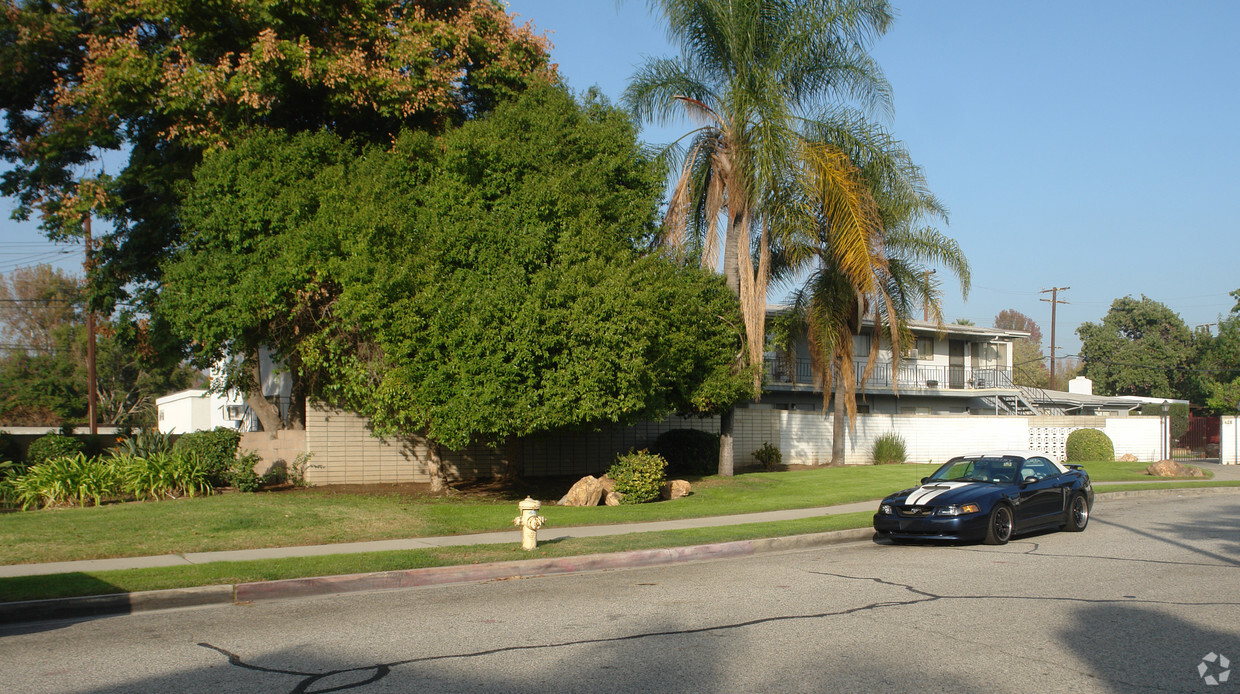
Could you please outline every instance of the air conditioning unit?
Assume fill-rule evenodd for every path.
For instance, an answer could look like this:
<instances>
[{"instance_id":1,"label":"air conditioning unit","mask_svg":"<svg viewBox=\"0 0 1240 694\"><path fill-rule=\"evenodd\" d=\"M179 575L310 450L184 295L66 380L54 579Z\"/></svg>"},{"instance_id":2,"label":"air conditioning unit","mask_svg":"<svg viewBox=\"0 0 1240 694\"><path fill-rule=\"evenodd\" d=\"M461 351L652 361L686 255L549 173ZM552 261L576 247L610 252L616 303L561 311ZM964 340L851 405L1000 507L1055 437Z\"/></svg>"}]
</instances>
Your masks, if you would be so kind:
<instances>
[{"instance_id":1,"label":"air conditioning unit","mask_svg":"<svg viewBox=\"0 0 1240 694\"><path fill-rule=\"evenodd\" d=\"M919 349L910 349L907 358L911 360L915 360L920 358Z\"/></svg>"},{"instance_id":2,"label":"air conditioning unit","mask_svg":"<svg viewBox=\"0 0 1240 694\"><path fill-rule=\"evenodd\" d=\"M232 420L243 420L247 406L243 405L225 405L225 419Z\"/></svg>"}]
</instances>

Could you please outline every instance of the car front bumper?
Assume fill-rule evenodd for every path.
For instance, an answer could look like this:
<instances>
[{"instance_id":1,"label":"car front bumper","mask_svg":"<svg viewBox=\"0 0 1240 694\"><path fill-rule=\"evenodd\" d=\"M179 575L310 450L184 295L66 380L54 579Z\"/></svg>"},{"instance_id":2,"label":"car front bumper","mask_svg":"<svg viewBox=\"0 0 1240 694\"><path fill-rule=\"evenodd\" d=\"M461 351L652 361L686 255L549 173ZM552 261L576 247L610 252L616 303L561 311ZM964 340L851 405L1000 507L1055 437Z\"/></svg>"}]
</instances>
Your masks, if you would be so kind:
<instances>
[{"instance_id":1,"label":"car front bumper","mask_svg":"<svg viewBox=\"0 0 1240 694\"><path fill-rule=\"evenodd\" d=\"M970 541L985 538L988 521L986 514L978 513L955 517L946 517L932 516L912 518L906 518L895 515L887 515L879 513L873 517L874 528L880 535L900 539L948 540Z\"/></svg>"}]
</instances>

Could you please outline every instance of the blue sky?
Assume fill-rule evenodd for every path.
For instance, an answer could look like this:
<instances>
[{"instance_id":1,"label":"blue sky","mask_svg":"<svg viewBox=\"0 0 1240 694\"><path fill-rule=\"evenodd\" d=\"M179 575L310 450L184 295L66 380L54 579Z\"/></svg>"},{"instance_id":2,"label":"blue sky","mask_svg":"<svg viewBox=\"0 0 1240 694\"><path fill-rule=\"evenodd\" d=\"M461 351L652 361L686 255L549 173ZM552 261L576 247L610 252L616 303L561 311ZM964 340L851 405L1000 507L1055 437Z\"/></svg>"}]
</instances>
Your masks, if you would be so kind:
<instances>
[{"instance_id":1,"label":"blue sky","mask_svg":"<svg viewBox=\"0 0 1240 694\"><path fill-rule=\"evenodd\" d=\"M895 113L888 125L905 143L952 214L944 231L959 241L973 267L973 288L966 303L955 286L946 287L945 316L989 326L998 312L1011 307L1034 318L1049 342L1051 309L1040 290L1063 286L1057 329L1060 356L1077 353L1075 329L1081 322L1100 320L1116 297L1145 295L1169 305L1190 327L1215 321L1236 303L1227 293L1240 288L1239 177L1240 155L1240 54L1233 42L1240 29L1240 3L1225 0L1158 3L1141 0L986 2L979 0L906 0L896 3L900 19L873 50L895 91ZM642 0L509 0L509 10L549 34L561 73L577 91L595 85L615 100L643 58L675 53ZM27 262L54 261L76 269L80 250L56 256L31 225L0 222L0 273ZM645 130L643 137L652 144L663 144L683 131L683 127Z\"/></svg>"},{"instance_id":2,"label":"blue sky","mask_svg":"<svg viewBox=\"0 0 1240 694\"><path fill-rule=\"evenodd\" d=\"M1236 303L1227 293L1240 288L1240 198L1236 171L1240 163L1240 53L1233 42L1240 31L1240 2L1053 1L1025 3L971 0L897 1L898 21L873 50L895 91L895 114L888 124L927 173L932 189L952 211L944 230L961 244L973 268L973 288L966 303L955 286L946 287L945 316L989 326L998 312L1011 307L1037 320L1049 343L1051 307L1040 290L1061 287L1057 335L1061 357L1080 348L1074 329L1084 321L1099 322L1116 297L1145 295L1168 305L1191 326L1215 321ZM576 90L595 85L616 100L643 58L675 54L643 1L509 0L509 9L548 33L562 74ZM662 144L684 131L674 128L645 131L645 140Z\"/></svg>"}]
</instances>

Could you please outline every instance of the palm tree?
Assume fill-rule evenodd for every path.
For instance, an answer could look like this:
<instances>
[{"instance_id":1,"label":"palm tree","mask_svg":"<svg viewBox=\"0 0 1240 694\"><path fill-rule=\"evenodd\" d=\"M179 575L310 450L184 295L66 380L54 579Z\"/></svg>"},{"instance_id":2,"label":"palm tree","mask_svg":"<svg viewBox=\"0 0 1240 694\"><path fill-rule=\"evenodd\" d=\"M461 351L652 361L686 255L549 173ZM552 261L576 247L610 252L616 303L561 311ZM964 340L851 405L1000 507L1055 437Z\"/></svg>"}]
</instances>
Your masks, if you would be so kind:
<instances>
[{"instance_id":1,"label":"palm tree","mask_svg":"<svg viewBox=\"0 0 1240 694\"><path fill-rule=\"evenodd\" d=\"M864 241L870 258L864 269L871 276L859 282L838 247L836 213L827 205L820 206L816 224L808 233L802 229L782 238L777 263L781 277L797 271L809 271L809 277L794 295L794 311L804 328L816 378L823 388L824 406L834 390L832 464L842 464L844 453L844 422L855 420L857 387L863 388L876 363L878 349L872 349L861 373L856 373L853 336L861 332L864 318L872 318L873 337L888 340L893 355L899 355L910 341L908 322L917 307L925 307L936 323L942 323L940 289L925 264L941 265L956 276L966 297L970 284L970 269L957 243L931 226L919 226L932 219L946 220L946 209L927 189L922 170L913 164L902 144L888 139L883 156L868 157L866 151L852 151L850 161L862 162L858 173L871 195L881 220L877 235Z\"/></svg>"},{"instance_id":2,"label":"palm tree","mask_svg":"<svg viewBox=\"0 0 1240 694\"><path fill-rule=\"evenodd\" d=\"M872 263L882 256L872 245L881 238L881 212L841 143L853 143L861 151L869 144L869 115L890 109L890 87L867 50L885 31L894 17L887 0L650 0L650 5L666 19L669 38L680 46L680 58L652 59L639 69L625 94L625 102L639 120L664 123L685 115L701 123L668 150L679 175L665 219L665 244L700 253L702 265L717 270L720 262L728 285L740 301L746 336L746 354L738 355L738 367L753 370L755 394L760 391L765 338L766 295L772 272L772 249L783 229L812 227L820 210L830 209L834 267L865 296L874 294ZM732 475L732 411L722 415L719 475Z\"/></svg>"}]
</instances>

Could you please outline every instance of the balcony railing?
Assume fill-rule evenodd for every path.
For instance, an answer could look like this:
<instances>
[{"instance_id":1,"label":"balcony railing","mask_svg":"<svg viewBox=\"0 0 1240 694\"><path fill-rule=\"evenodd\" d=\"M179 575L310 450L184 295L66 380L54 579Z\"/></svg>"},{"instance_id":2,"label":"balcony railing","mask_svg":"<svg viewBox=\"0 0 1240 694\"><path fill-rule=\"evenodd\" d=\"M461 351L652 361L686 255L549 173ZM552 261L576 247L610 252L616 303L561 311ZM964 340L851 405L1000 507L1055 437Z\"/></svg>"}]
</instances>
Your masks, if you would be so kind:
<instances>
[{"instance_id":1,"label":"balcony railing","mask_svg":"<svg viewBox=\"0 0 1240 694\"><path fill-rule=\"evenodd\" d=\"M919 364L903 361L893 366L890 362L877 364L865 384L867 388L898 388L903 391L919 390L1013 388L1010 370L999 368L977 368ZM804 358L789 360L769 356L765 361L767 383L771 385L815 385L811 360ZM856 361L854 367L858 386L865 368L865 361Z\"/></svg>"}]
</instances>

